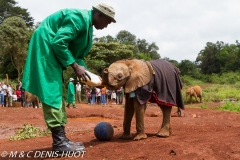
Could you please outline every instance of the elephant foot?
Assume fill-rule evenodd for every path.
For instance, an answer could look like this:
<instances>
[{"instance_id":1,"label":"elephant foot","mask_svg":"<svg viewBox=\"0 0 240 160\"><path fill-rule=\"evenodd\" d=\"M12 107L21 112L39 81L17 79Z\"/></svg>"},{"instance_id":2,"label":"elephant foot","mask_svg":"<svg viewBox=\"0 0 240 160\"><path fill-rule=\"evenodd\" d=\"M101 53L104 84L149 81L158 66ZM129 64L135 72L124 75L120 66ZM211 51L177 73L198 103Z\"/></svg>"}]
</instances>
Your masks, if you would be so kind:
<instances>
[{"instance_id":1,"label":"elephant foot","mask_svg":"<svg viewBox=\"0 0 240 160\"><path fill-rule=\"evenodd\" d=\"M123 133L119 138L120 139L126 139L124 140L132 139L132 135L130 134Z\"/></svg>"},{"instance_id":2,"label":"elephant foot","mask_svg":"<svg viewBox=\"0 0 240 160\"><path fill-rule=\"evenodd\" d=\"M157 136L159 137L161 137L165 138L170 136L171 134L171 129L162 128L158 131Z\"/></svg>"},{"instance_id":3,"label":"elephant foot","mask_svg":"<svg viewBox=\"0 0 240 160\"><path fill-rule=\"evenodd\" d=\"M137 134L137 136L135 136L133 140L137 140L146 139L147 137L148 136L144 133L139 133L141 134Z\"/></svg>"}]
</instances>

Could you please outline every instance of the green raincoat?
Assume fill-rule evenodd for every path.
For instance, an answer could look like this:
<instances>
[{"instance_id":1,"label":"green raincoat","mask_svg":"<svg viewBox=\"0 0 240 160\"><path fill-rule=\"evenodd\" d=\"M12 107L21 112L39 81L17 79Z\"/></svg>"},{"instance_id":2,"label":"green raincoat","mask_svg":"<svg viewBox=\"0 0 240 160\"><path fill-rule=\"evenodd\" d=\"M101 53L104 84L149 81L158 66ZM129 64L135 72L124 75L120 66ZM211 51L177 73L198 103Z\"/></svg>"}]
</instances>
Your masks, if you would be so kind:
<instances>
[{"instance_id":1,"label":"green raincoat","mask_svg":"<svg viewBox=\"0 0 240 160\"><path fill-rule=\"evenodd\" d=\"M67 97L66 102L69 103L69 104L74 102L75 100L75 89L74 84L70 81L68 85Z\"/></svg>"},{"instance_id":2,"label":"green raincoat","mask_svg":"<svg viewBox=\"0 0 240 160\"><path fill-rule=\"evenodd\" d=\"M88 53L92 46L92 36L93 32L92 19L92 10L65 9L57 12L51 15L44 20L39 26L32 36L30 43L22 81L23 83L23 88L33 94L39 97L40 101L52 107L56 108L60 108L62 97L63 69L76 61L79 65L86 67L86 66L83 60Z\"/></svg>"}]
</instances>

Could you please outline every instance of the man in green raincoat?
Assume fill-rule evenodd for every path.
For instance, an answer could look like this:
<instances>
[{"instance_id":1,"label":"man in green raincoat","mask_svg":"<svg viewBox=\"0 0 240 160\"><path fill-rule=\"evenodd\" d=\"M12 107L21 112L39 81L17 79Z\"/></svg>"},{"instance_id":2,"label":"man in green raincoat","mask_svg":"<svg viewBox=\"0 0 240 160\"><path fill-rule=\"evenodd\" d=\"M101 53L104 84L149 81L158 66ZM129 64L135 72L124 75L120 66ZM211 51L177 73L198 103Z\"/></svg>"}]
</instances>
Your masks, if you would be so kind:
<instances>
[{"instance_id":1,"label":"man in green raincoat","mask_svg":"<svg viewBox=\"0 0 240 160\"><path fill-rule=\"evenodd\" d=\"M64 9L54 13L43 20L32 36L29 46L28 53L25 65L23 77L23 88L38 97L42 103L45 122L52 132L52 136L53 142L52 147L53 151L63 152L66 151L85 151L85 148L82 142L73 142L68 139L65 134L65 128L64 126L67 122L65 107L62 102L63 69L71 65L77 77L85 81L90 78L86 71L86 66L83 60L90 50L92 46L93 30L93 25L97 30L106 28L111 22L115 23L116 21L114 18L115 12L112 7L101 2L98 6L93 6L92 10L68 9Z\"/></svg>"},{"instance_id":2,"label":"man in green raincoat","mask_svg":"<svg viewBox=\"0 0 240 160\"><path fill-rule=\"evenodd\" d=\"M76 109L75 102L75 89L74 85L72 81L74 81L74 79L72 78L70 78L69 81L67 93L67 97L66 102L68 103L66 107L69 108L70 108L71 103L72 104L74 109L75 107Z\"/></svg>"}]
</instances>

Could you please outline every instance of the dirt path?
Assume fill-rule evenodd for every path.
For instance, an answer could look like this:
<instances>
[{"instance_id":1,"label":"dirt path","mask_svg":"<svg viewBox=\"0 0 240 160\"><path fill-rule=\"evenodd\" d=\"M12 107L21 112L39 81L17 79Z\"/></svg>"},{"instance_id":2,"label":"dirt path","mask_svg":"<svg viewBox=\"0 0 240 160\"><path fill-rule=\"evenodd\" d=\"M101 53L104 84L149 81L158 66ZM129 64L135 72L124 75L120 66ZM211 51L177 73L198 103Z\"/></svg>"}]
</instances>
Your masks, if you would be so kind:
<instances>
[{"instance_id":1,"label":"dirt path","mask_svg":"<svg viewBox=\"0 0 240 160\"><path fill-rule=\"evenodd\" d=\"M106 160L118 160L122 159L143 160L165 160L169 159L174 160L213 160L240 159L240 114L238 113L213 110L196 108L187 108L184 113L185 117L172 117L173 135L168 138L158 138L155 135L159 128L162 120L162 116L160 110L157 106L148 106L146 113L145 124L145 130L148 136L147 139L138 141L126 140L122 140L118 139L122 132L122 125L124 108L119 105L96 105L78 104L76 109L67 109L67 115L69 118L69 122L66 126L68 138L74 141L83 141L87 150L83 158L76 156L71 158L67 155L56 159L60 160L71 159ZM41 158L40 151L51 151L51 145L52 141L50 136L18 141L9 141L8 137L13 135L15 130L21 127L26 122L42 128L46 128L43 118L42 109L26 108L0 108L0 160L5 159L32 159L36 160L40 159L55 159L53 158L46 158L43 154ZM103 142L97 140L94 136L93 130L97 123L102 121L109 121L114 127L114 136L111 141ZM131 133L135 134L135 121L133 119ZM210 105L215 107L221 105L218 103L209 103L208 106ZM8 158L2 158L6 154ZM176 107L172 112L176 112ZM198 107L199 103L194 106ZM16 153L15 158L13 153Z\"/></svg>"}]
</instances>

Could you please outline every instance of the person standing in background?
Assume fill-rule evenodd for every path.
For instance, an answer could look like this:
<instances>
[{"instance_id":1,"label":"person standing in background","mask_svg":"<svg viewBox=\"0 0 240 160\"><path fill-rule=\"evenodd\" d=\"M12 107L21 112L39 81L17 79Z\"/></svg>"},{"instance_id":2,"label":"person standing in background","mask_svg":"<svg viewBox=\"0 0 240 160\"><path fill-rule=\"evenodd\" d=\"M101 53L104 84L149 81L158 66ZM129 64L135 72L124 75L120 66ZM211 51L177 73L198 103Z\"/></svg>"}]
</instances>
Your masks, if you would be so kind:
<instances>
[{"instance_id":1,"label":"person standing in background","mask_svg":"<svg viewBox=\"0 0 240 160\"><path fill-rule=\"evenodd\" d=\"M116 94L115 90L112 90L111 96L111 100L112 104L116 104Z\"/></svg>"},{"instance_id":2,"label":"person standing in background","mask_svg":"<svg viewBox=\"0 0 240 160\"><path fill-rule=\"evenodd\" d=\"M75 91L73 81L75 80L72 78L70 78L69 81L67 93L67 97L66 102L68 103L66 107L69 108L70 108L71 103L72 104L74 109L75 107L76 109L75 102Z\"/></svg>"},{"instance_id":3,"label":"person standing in background","mask_svg":"<svg viewBox=\"0 0 240 160\"><path fill-rule=\"evenodd\" d=\"M101 91L99 87L96 87L96 96L97 104L100 105L101 103Z\"/></svg>"},{"instance_id":4,"label":"person standing in background","mask_svg":"<svg viewBox=\"0 0 240 160\"><path fill-rule=\"evenodd\" d=\"M106 105L106 87L102 87L101 90L101 101L103 105Z\"/></svg>"},{"instance_id":5,"label":"person standing in background","mask_svg":"<svg viewBox=\"0 0 240 160\"><path fill-rule=\"evenodd\" d=\"M21 86L17 87L16 93L17 97L17 102L22 102L21 92L20 87Z\"/></svg>"},{"instance_id":6,"label":"person standing in background","mask_svg":"<svg viewBox=\"0 0 240 160\"><path fill-rule=\"evenodd\" d=\"M1 104L3 108L4 105L4 97L3 93L2 82L0 82L0 106Z\"/></svg>"},{"instance_id":7,"label":"person standing in background","mask_svg":"<svg viewBox=\"0 0 240 160\"><path fill-rule=\"evenodd\" d=\"M4 83L4 81L2 81L2 87L3 101L3 107L6 107L7 97L7 87Z\"/></svg>"},{"instance_id":8,"label":"person standing in background","mask_svg":"<svg viewBox=\"0 0 240 160\"><path fill-rule=\"evenodd\" d=\"M13 97L13 91L12 86L10 83L7 88L8 104L8 107L12 107Z\"/></svg>"},{"instance_id":9,"label":"person standing in background","mask_svg":"<svg viewBox=\"0 0 240 160\"><path fill-rule=\"evenodd\" d=\"M81 103L81 85L79 81L78 81L76 85L76 99L78 103Z\"/></svg>"},{"instance_id":10,"label":"person standing in background","mask_svg":"<svg viewBox=\"0 0 240 160\"><path fill-rule=\"evenodd\" d=\"M96 87L92 87L91 94L91 103L92 105L96 103Z\"/></svg>"},{"instance_id":11,"label":"person standing in background","mask_svg":"<svg viewBox=\"0 0 240 160\"><path fill-rule=\"evenodd\" d=\"M123 99L123 87L120 87L116 92L117 100L117 104L120 104L121 106Z\"/></svg>"}]
</instances>

